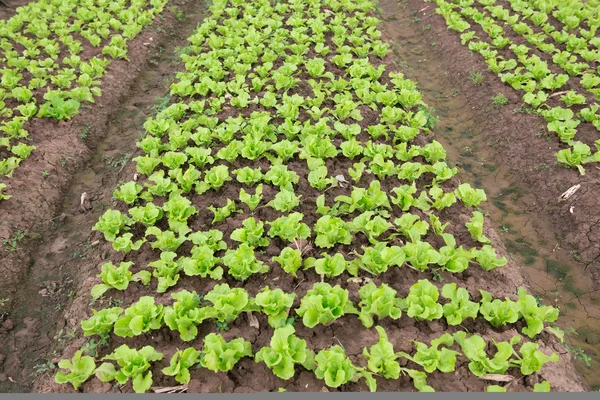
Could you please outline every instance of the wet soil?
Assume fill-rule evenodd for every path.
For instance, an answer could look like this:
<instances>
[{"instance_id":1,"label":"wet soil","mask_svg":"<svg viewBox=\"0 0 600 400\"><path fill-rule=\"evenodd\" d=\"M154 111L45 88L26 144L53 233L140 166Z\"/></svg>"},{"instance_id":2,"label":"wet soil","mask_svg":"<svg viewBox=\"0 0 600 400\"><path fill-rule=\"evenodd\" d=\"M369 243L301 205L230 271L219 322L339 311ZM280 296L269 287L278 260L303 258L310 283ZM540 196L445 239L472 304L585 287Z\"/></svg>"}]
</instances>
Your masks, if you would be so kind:
<instances>
[{"instance_id":1,"label":"wet soil","mask_svg":"<svg viewBox=\"0 0 600 400\"><path fill-rule=\"evenodd\" d=\"M596 263L598 248L596 221L600 215L595 204L594 193L600 178L600 171L592 165L587 166L585 176L556 164L554 154L561 146L555 136L544 131L545 122L542 118L522 112L520 95L490 72L482 58L462 45L456 32L447 29L444 18L434 13L435 5L421 0L383 0L380 4L384 28L395 44L395 52L408 77L417 81L427 103L435 108L440 120L436 127L437 138L449 152L449 158L459 167L460 177L487 190L488 202L483 206L508 251L522 266L521 271L529 285L545 302L562 308L559 323L567 333L566 342L577 359L576 365L592 388L600 387L597 371L600 371L600 294L598 267ZM558 196L577 183L582 187L566 201L559 201ZM503 107L493 107L491 98L500 93L507 97L509 103ZM483 73L483 85L475 85L469 77L473 70Z\"/></svg>"}]
</instances>

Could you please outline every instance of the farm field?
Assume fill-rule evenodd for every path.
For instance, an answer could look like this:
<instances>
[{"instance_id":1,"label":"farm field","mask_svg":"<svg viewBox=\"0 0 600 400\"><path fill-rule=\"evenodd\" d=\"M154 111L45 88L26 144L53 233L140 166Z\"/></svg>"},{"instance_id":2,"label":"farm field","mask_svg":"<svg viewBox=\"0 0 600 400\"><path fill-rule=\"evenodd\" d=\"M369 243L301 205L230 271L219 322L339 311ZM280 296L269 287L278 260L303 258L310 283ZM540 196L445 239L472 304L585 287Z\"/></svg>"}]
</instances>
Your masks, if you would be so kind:
<instances>
[{"instance_id":1,"label":"farm field","mask_svg":"<svg viewBox=\"0 0 600 400\"><path fill-rule=\"evenodd\" d=\"M594 143L597 52L593 3L572 3L578 24L558 4L541 4L549 14L558 6L558 19L586 39L590 48L576 47L577 58L563 60L563 42L557 47L567 79L523 50L518 62L545 71L533 76L480 42L483 32L468 33L463 19L490 12L509 21L496 2L321 0L254 1L140 0L128 2L40 0L10 11L1 8L3 130L1 223L0 346L0 392L178 393L299 391L598 391L598 269L595 265L593 193L597 173ZM20 22L33 19L40 28L37 32L25 31ZM493 63L505 62L499 70L484 72ZM38 6L56 7L54 14L41 12ZM521 11L524 2L507 2Z\"/></svg>"}]
</instances>

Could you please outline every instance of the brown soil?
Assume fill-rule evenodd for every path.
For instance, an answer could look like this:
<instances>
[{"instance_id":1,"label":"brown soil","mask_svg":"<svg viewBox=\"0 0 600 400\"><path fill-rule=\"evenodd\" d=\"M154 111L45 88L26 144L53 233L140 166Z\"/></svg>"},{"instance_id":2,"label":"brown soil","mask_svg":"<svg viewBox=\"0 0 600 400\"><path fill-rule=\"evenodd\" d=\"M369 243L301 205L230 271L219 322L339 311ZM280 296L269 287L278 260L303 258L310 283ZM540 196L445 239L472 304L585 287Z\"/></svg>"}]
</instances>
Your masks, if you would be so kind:
<instances>
[{"instance_id":1,"label":"brown soil","mask_svg":"<svg viewBox=\"0 0 600 400\"><path fill-rule=\"evenodd\" d=\"M584 270L595 283L597 289L600 285L600 212L597 207L596 194L600 188L600 170L592 164L586 165L586 175L582 176L574 169L568 169L557 164L554 153L564 147L552 133L539 132L546 127L543 118L524 113L512 112L522 104L519 93L501 82L495 74L487 70L487 65L479 54L472 53L460 43L459 35L447 28L444 18L434 13L435 5L421 0L401 0L399 4L411 12L417 12L422 24L431 26L427 33L422 35L422 40L428 43L436 42L428 56L429 60L439 63L439 67L448 72L448 79L467 99L467 104L476 117L476 121L485 135L484 140L494 161L512 171L516 179L534 195L537 200L531 211L541 215L550 220L563 248L576 249L585 264ZM501 92L509 99L509 105L499 110L492 107L491 98ZM575 184L581 184L581 188L567 201L559 202L558 197ZM476 87L469 77L473 69L484 74L484 84ZM581 140L589 142L598 135L593 129L581 130Z\"/></svg>"},{"instance_id":2,"label":"brown soil","mask_svg":"<svg viewBox=\"0 0 600 400\"><path fill-rule=\"evenodd\" d=\"M135 146L136 136L144 117L137 111L150 105L153 97L136 90L125 102L124 114L105 126L106 139L100 142L93 157L86 162L81 161L71 181L66 183L48 215L60 217L40 231L42 243L30 252L32 275L15 302L16 308L0 330L0 342L5 344L0 351L0 391L72 392L72 387L53 383L54 371L44 371L43 365L70 356L88 340L80 334L79 323L90 315L89 290L99 281L95 276L103 262L128 260L127 256L115 254L99 233L90 230L107 207L123 207L111 201L114 186L121 180L126 181L136 172L131 162L122 168L112 168L106 164L107 157L115 158L128 153L141 154ZM299 370L289 382L278 379L264 365L245 358L229 374L215 374L203 369L193 369L188 392L236 392L277 391L280 387L292 391L323 391L325 385L311 373ZM296 323L297 333L316 351L337 344L342 344L353 362L363 364L362 349L377 342L376 330L363 328L355 317L347 316L326 327L320 325L310 330ZM541 373L525 379L513 370L509 372L520 378L511 386L510 391L530 391L536 381L549 380L554 391L581 391L586 388L572 366L570 356L553 336L543 332L538 341L545 354L554 351L561 353L560 363L546 365ZM460 286L487 290L497 297L514 296L517 287L525 285L518 264L511 260L507 266L490 273L473 267L462 274L443 273L444 283L457 282ZM403 315L398 321L384 320L379 323L388 333L396 351L412 351L411 340L427 341L446 332L457 331L443 322L417 322ZM125 343L141 346L151 345L164 354L164 359L153 366L154 386L177 386L176 382L160 373L176 349L200 345L200 339L184 344L177 334L165 328L130 340L114 337L109 348ZM278 268L272 268L267 274L251 277L243 286L252 295L267 284L301 296L320 278L312 271L300 272L295 280ZM440 391L482 391L489 383L469 374L465 361L460 361L455 374L431 373L427 383ZM257 314L260 328L249 328L246 316L240 316L223 335L227 340L241 336L252 342L254 351L268 344L272 331L263 316ZM94 304L93 308L99 309L113 302L126 307L145 294L153 294L159 303L171 303L170 294L156 295L156 281L147 288L133 283L126 292L111 292L109 297ZM388 283L404 297L415 280L433 277L404 267L393 269L375 279L375 283ZM489 339L507 340L522 328L521 323L502 329L493 329L486 323L469 321L464 323L464 329L475 332ZM233 183L216 194L204 195L203 209L209 204L224 205L224 198L237 198L240 186ZM119 387L92 379L81 387L84 392L132 392L131 384ZM215 283L181 276L177 288L206 293ZM394 381L378 381L379 391L410 391L415 390L407 377ZM302 181L296 193L302 193L305 204L297 210L311 216L310 206L319 193ZM459 206L442 216L460 226L469 218L468 210ZM218 225L226 238L248 215L237 215ZM135 259L138 266L156 259L158 253L145 244ZM339 284L349 290L353 301L357 302L358 284L346 282L348 275L330 280L331 285ZM92 208L88 213L80 213L79 198L84 191L90 195ZM496 245L500 255L506 255L498 237L488 226L485 233ZM285 244L274 240L263 256L265 260L275 254ZM366 391L366 386L362 383L343 385L340 391ZM207 211L192 228L207 228L211 222ZM214 324L204 323L199 328L199 338L216 330ZM272 210L266 208L255 211L261 219L273 219ZM291 163L290 168L305 176L307 168L301 163ZM465 232L456 231L457 240L468 245L470 239ZM341 163L328 165L331 174L348 166ZM331 189L328 195L346 194L341 188ZM174 67L164 64L158 77ZM231 286L240 286L239 282L226 278ZM42 374L35 380L31 373L36 370ZM275 194L265 192L265 203ZM347 252L352 249L341 246L335 250ZM97 349L102 355L109 351L108 347ZM394 63L390 54L385 63ZM363 236L356 244L366 243ZM473 288L472 297L479 298ZM448 185L457 185L453 179Z\"/></svg>"}]
</instances>

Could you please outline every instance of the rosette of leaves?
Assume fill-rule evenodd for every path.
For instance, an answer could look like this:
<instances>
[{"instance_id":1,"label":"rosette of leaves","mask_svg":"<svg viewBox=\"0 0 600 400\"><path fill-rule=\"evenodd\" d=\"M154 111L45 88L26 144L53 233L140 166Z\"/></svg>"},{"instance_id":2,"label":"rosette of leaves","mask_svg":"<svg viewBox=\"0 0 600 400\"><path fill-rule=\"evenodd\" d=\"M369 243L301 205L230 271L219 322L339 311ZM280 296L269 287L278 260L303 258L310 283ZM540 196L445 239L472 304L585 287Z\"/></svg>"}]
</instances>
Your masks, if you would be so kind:
<instances>
[{"instance_id":1,"label":"rosette of leaves","mask_svg":"<svg viewBox=\"0 0 600 400\"><path fill-rule=\"evenodd\" d=\"M418 321L429 320L433 320L441 318L443 314L443 309L442 305L438 303L439 293L438 288L432 284L427 280L420 280L410 288L409 294L405 299L401 299L400 304L403 311L405 311L410 318L414 318Z\"/></svg>"},{"instance_id":2,"label":"rosette of leaves","mask_svg":"<svg viewBox=\"0 0 600 400\"><path fill-rule=\"evenodd\" d=\"M268 368L272 370L275 375L282 379L287 380L291 379L295 373L295 364L301 365L308 370L313 370L315 366L314 355L313 351L307 348L306 341L295 336L295 328L291 325L286 325L276 328L270 342L270 346L261 348L255 355L255 362L264 362Z\"/></svg>"},{"instance_id":3,"label":"rosette of leaves","mask_svg":"<svg viewBox=\"0 0 600 400\"><path fill-rule=\"evenodd\" d=\"M102 360L113 360L117 362L119 369L115 368L114 364L105 362L98 367L95 372L96 376L103 382L110 382L116 379L118 383L122 385L131 379L135 393L143 393L150 389L152 382L152 371L148 371L151 367L153 362L161 360L164 356L155 350L152 346L145 346L139 350L129 348L126 344L123 344L112 353L102 358Z\"/></svg>"},{"instance_id":4,"label":"rosette of leaves","mask_svg":"<svg viewBox=\"0 0 600 400\"><path fill-rule=\"evenodd\" d=\"M397 292L386 284L381 284L378 288L372 281L367 284L362 286L359 290L360 301L359 306L360 310L358 318L366 328L372 327L374 323L374 316L377 316L379 321L384 318L389 317L395 320L400 318L402 312L400 306L400 299L397 298Z\"/></svg>"},{"instance_id":5,"label":"rosette of leaves","mask_svg":"<svg viewBox=\"0 0 600 400\"><path fill-rule=\"evenodd\" d=\"M287 322L289 311L296 297L296 293L286 293L279 288L272 290L267 286L263 288L263 290L256 295L254 301L260 312L268 316L268 324L274 328L278 328L285 325Z\"/></svg>"},{"instance_id":6,"label":"rosette of leaves","mask_svg":"<svg viewBox=\"0 0 600 400\"><path fill-rule=\"evenodd\" d=\"M103 283L101 284L94 285L91 290L91 295L94 300L102 296L107 290L114 289L122 291L127 289L130 282L140 281L145 285L149 284L151 277L150 271L140 271L134 275L129 269L135 264L132 262L121 262L117 268L111 261L102 265L101 273L96 276L101 278Z\"/></svg>"},{"instance_id":7,"label":"rosette of leaves","mask_svg":"<svg viewBox=\"0 0 600 400\"><path fill-rule=\"evenodd\" d=\"M348 298L348 291L337 285L333 287L329 284L325 282L316 282L313 286L302 299L300 306L296 311L299 316L303 318L303 322L305 326L312 328L318 324L326 325L346 314L357 314L358 310L354 306Z\"/></svg>"},{"instance_id":8,"label":"rosette of leaves","mask_svg":"<svg viewBox=\"0 0 600 400\"><path fill-rule=\"evenodd\" d=\"M241 358L247 356L252 356L252 350L251 343L246 341L242 338L237 338L227 342L221 336L210 332L204 339L204 346L200 358L200 364L204 367L215 372L229 372Z\"/></svg>"}]
</instances>

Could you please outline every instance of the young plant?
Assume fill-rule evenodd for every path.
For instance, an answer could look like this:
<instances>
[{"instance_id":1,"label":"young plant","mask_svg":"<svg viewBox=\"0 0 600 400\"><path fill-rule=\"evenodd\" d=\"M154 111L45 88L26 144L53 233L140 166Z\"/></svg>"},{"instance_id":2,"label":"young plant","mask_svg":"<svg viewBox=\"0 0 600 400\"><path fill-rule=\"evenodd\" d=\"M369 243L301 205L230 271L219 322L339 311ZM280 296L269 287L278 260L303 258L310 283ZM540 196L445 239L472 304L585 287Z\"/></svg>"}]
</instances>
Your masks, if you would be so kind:
<instances>
[{"instance_id":1,"label":"young plant","mask_svg":"<svg viewBox=\"0 0 600 400\"><path fill-rule=\"evenodd\" d=\"M149 390L152 384L152 371L148 371L151 367L152 363L163 359L163 355L155 350L152 346L145 346L139 350L129 348L126 344L123 344L112 353L102 358L102 360L112 360L116 361L119 367L118 372L113 363L103 363L96 369L95 373L99 380L103 382L110 382L116 379L118 383L122 385L131 379L135 393L143 393Z\"/></svg>"},{"instance_id":2,"label":"young plant","mask_svg":"<svg viewBox=\"0 0 600 400\"><path fill-rule=\"evenodd\" d=\"M229 249L223 257L222 259L224 264L228 267L228 273L234 278L238 280L245 281L253 274L264 273L268 272L270 266L257 259L253 248L246 243L242 243L237 249Z\"/></svg>"},{"instance_id":3,"label":"young plant","mask_svg":"<svg viewBox=\"0 0 600 400\"><path fill-rule=\"evenodd\" d=\"M272 370L275 375L282 379L287 380L291 379L295 375L294 365L297 364L301 365L308 370L313 370L315 367L315 356L312 350L308 349L305 340L296 337L294 328L291 324L276 328L271 339L269 347L263 347L255 354L255 362L264 362L268 368Z\"/></svg>"},{"instance_id":4,"label":"young plant","mask_svg":"<svg viewBox=\"0 0 600 400\"><path fill-rule=\"evenodd\" d=\"M229 372L241 358L247 356L252 356L252 350L251 343L246 341L242 338L237 338L227 342L221 336L210 332L204 339L204 347L200 356L200 364L204 367L215 372Z\"/></svg>"},{"instance_id":5,"label":"young plant","mask_svg":"<svg viewBox=\"0 0 600 400\"><path fill-rule=\"evenodd\" d=\"M290 247L285 247L287 248L282 249L279 256L273 256L272 260L280 264L281 268L286 272L290 274L295 277L298 270L302 265L302 252L298 249L294 249Z\"/></svg>"},{"instance_id":6,"label":"young plant","mask_svg":"<svg viewBox=\"0 0 600 400\"><path fill-rule=\"evenodd\" d=\"M360 310L358 318L366 328L373 327L375 315L380 322L383 318L389 317L395 320L399 319L401 315L400 301L397 297L397 292L386 284L382 284L378 287L372 282L368 283L359 289L359 295L361 300L359 304Z\"/></svg>"},{"instance_id":7,"label":"young plant","mask_svg":"<svg viewBox=\"0 0 600 400\"><path fill-rule=\"evenodd\" d=\"M177 382L183 385L187 385L191 379L189 369L198 364L200 352L191 347L184 350L179 350L172 356L169 366L162 369L163 374L174 377Z\"/></svg>"},{"instance_id":8,"label":"young plant","mask_svg":"<svg viewBox=\"0 0 600 400\"><path fill-rule=\"evenodd\" d=\"M249 298L247 291L242 288L230 288L228 284L225 283L217 285L209 292L203 298L212 303L212 307L207 312L211 318L215 318L219 323L229 323L233 321L244 311L251 311L255 309Z\"/></svg>"},{"instance_id":9,"label":"young plant","mask_svg":"<svg viewBox=\"0 0 600 400\"><path fill-rule=\"evenodd\" d=\"M141 271L135 274L135 275L128 269L135 264L132 262L121 262L119 267L114 266L111 261L102 265L101 273L96 276L101 278L103 283L101 284L94 285L91 290L91 295L93 299L97 299L110 289L114 289L122 291L126 290L128 287L130 282L140 281L145 285L149 284L151 277L150 271Z\"/></svg>"},{"instance_id":10,"label":"young plant","mask_svg":"<svg viewBox=\"0 0 600 400\"><path fill-rule=\"evenodd\" d=\"M412 356L403 352L397 353L400 355L410 360L423 367L423 368L427 373L431 373L438 369L440 372L449 373L455 371L456 357L461 353L447 348L453 345L454 341L453 336L447 333L431 341L431 345L429 348L426 344L412 340L416 347L416 353ZM441 349L437 349L441 345L447 346Z\"/></svg>"},{"instance_id":11,"label":"young plant","mask_svg":"<svg viewBox=\"0 0 600 400\"><path fill-rule=\"evenodd\" d=\"M479 309L479 304L470 300L468 291L464 288L457 288L456 283L451 283L443 286L442 289L442 297L450 300L450 302L443 305L443 312L448 324L453 326L461 324L463 320L469 318L476 319Z\"/></svg>"},{"instance_id":12,"label":"young plant","mask_svg":"<svg viewBox=\"0 0 600 400\"><path fill-rule=\"evenodd\" d=\"M420 280L411 287L408 296L400 301L400 306L407 314L410 318L414 318L418 321L429 320L433 320L441 318L443 314L443 309L442 305L438 303L439 293L438 288L432 284L427 280Z\"/></svg>"},{"instance_id":13,"label":"young plant","mask_svg":"<svg viewBox=\"0 0 600 400\"><path fill-rule=\"evenodd\" d=\"M341 346L336 345L326 349L322 350L315 356L316 368L314 372L318 379L324 379L326 385L333 388L336 388L351 381L356 381L359 377L357 368L352 363Z\"/></svg>"},{"instance_id":14,"label":"young plant","mask_svg":"<svg viewBox=\"0 0 600 400\"><path fill-rule=\"evenodd\" d=\"M234 230L231 235L232 240L243 243L255 248L268 246L270 242L268 238L264 237L264 223L251 216L242 222L242 227Z\"/></svg>"},{"instance_id":15,"label":"young plant","mask_svg":"<svg viewBox=\"0 0 600 400\"><path fill-rule=\"evenodd\" d=\"M93 358L89 356L82 356L82 350L78 350L71 360L64 359L58 362L59 368L69 371L67 372L59 370L55 376L55 382L59 384L71 383L74 389L77 390L81 384L85 382L89 377L93 375L96 368L96 364Z\"/></svg>"},{"instance_id":16,"label":"young plant","mask_svg":"<svg viewBox=\"0 0 600 400\"><path fill-rule=\"evenodd\" d=\"M299 316L302 317L304 325L309 328L312 328L319 324L327 325L346 314L358 314L358 310L354 306L348 298L348 291L341 288L338 284L334 287L325 282L316 282L313 286L302 299L300 306L296 311Z\"/></svg>"},{"instance_id":17,"label":"young plant","mask_svg":"<svg viewBox=\"0 0 600 400\"><path fill-rule=\"evenodd\" d=\"M483 318L492 324L492 326L497 327L504 326L509 323L515 323L519 318L519 305L510 299L503 301L499 299L493 299L490 293L481 289L480 291L482 298L479 309L479 313L483 316Z\"/></svg>"},{"instance_id":18,"label":"young plant","mask_svg":"<svg viewBox=\"0 0 600 400\"><path fill-rule=\"evenodd\" d=\"M268 286L262 288L264 289L255 296L255 303L263 314L267 315L269 325L274 328L279 328L285 325L287 321L289 312L296 297L295 293L288 294L279 289L270 290Z\"/></svg>"},{"instance_id":19,"label":"young plant","mask_svg":"<svg viewBox=\"0 0 600 400\"><path fill-rule=\"evenodd\" d=\"M81 326L85 336L99 335L101 339L108 337L115 323L123 313L123 309L119 307L113 307L97 311L92 309L93 315L86 320L81 321Z\"/></svg>"},{"instance_id":20,"label":"young plant","mask_svg":"<svg viewBox=\"0 0 600 400\"><path fill-rule=\"evenodd\" d=\"M149 331L159 329L162 325L163 321L164 309L163 305L156 305L154 297L148 296L142 296L138 301L125 310L125 315L119 318L115 323L114 328L114 332L117 336L124 337L133 337Z\"/></svg>"},{"instance_id":21,"label":"young plant","mask_svg":"<svg viewBox=\"0 0 600 400\"><path fill-rule=\"evenodd\" d=\"M200 308L200 297L194 292L183 290L179 292L171 294L171 297L176 300L172 306L165 307L164 312L164 322L171 330L179 332L181 340L186 341L190 341L196 338L198 331L197 327L202 321L208 317L205 309Z\"/></svg>"}]
</instances>

